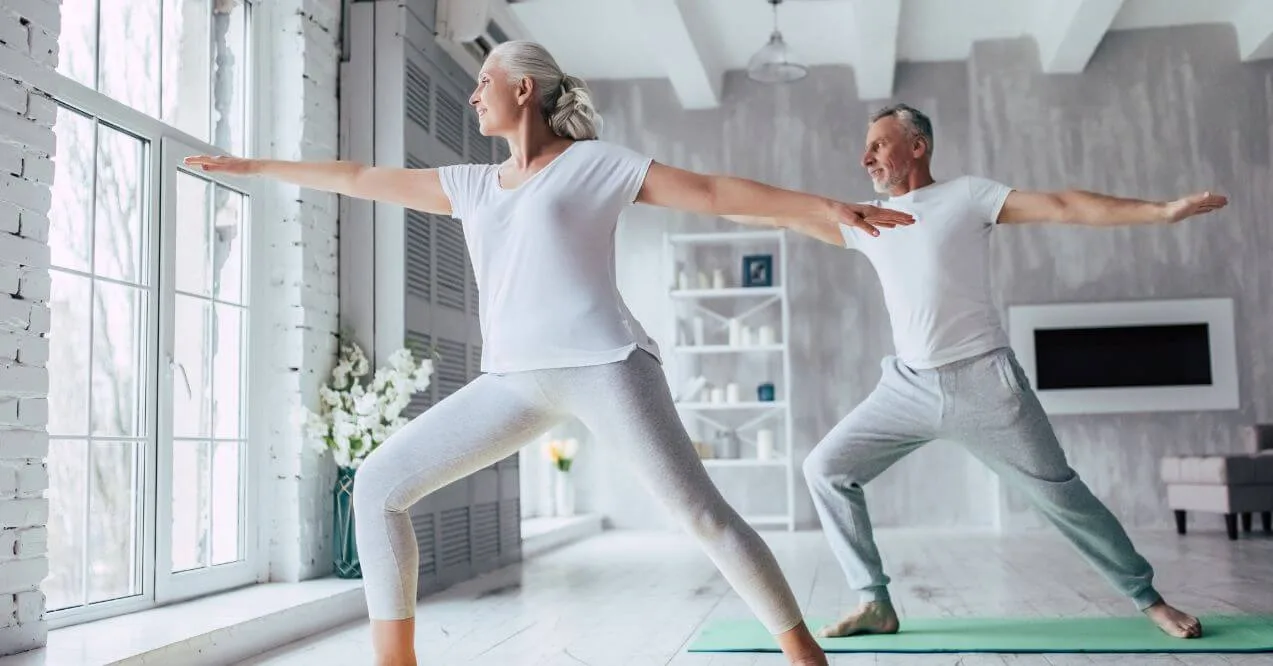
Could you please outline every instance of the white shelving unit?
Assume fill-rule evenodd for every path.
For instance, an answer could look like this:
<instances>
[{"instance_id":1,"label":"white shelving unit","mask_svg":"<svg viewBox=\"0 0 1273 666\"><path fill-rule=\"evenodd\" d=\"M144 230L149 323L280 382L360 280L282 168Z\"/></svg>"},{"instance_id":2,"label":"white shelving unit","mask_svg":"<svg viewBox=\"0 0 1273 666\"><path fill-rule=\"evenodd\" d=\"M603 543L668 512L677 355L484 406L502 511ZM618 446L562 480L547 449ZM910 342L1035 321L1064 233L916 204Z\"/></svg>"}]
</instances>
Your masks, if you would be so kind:
<instances>
[{"instance_id":1,"label":"white shelving unit","mask_svg":"<svg viewBox=\"0 0 1273 666\"><path fill-rule=\"evenodd\" d=\"M792 384L789 342L790 314L787 273L787 239L783 231L756 231L665 234L664 264L669 280L669 297L677 314L670 318L672 349L677 366L696 374L697 366L708 359L736 355L749 355L759 359L780 358L780 372L772 379L776 398L772 401L757 401L754 391L737 402L709 402L707 395L696 396L694 400L676 403L679 412L689 428L697 424L720 430L731 430L755 450L754 428L769 424L776 436L774 458L762 460L754 457L704 459L705 466L717 473L771 473L780 476L785 493L786 512L779 514L755 514L742 516L753 526L783 527L794 531L795 465L792 449L793 419L789 397ZM694 278L689 285L678 285L678 266L681 254L706 245L725 248L742 246L765 248L758 252L772 255L772 286L704 288ZM746 320L776 306L780 311L773 344L695 344L682 338L683 312L689 311L707 318L717 327L727 327L730 319ZM724 316L715 310L727 302L737 311ZM735 282L742 269L741 263L731 272ZM733 472L729 470L753 470L749 472Z\"/></svg>"}]
</instances>

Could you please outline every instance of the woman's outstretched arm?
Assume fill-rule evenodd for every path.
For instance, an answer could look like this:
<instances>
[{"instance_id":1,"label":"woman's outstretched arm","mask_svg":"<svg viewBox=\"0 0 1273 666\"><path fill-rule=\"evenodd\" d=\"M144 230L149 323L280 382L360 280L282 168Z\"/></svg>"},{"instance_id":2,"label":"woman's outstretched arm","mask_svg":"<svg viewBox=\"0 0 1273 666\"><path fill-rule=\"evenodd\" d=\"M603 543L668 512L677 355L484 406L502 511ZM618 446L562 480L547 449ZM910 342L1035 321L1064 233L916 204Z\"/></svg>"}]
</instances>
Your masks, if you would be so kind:
<instances>
[{"instance_id":1,"label":"woman's outstretched arm","mask_svg":"<svg viewBox=\"0 0 1273 666\"><path fill-rule=\"evenodd\" d=\"M641 203L697 213L717 215L742 223L787 228L837 246L845 246L840 224L855 226L872 235L879 235L879 229L913 224L913 217L906 213L872 206L846 203L811 194L774 187L752 180L728 176L702 174L672 167L655 162L648 171L637 199Z\"/></svg>"},{"instance_id":2,"label":"woman's outstretched arm","mask_svg":"<svg viewBox=\"0 0 1273 666\"><path fill-rule=\"evenodd\" d=\"M248 176L262 176L316 190L326 191L353 197L397 204L427 213L443 215L452 213L451 203L442 187L437 169L417 169L373 167L354 162L340 161L309 162L247 159L223 156L194 156L186 159L185 164L205 171Z\"/></svg>"}]
</instances>

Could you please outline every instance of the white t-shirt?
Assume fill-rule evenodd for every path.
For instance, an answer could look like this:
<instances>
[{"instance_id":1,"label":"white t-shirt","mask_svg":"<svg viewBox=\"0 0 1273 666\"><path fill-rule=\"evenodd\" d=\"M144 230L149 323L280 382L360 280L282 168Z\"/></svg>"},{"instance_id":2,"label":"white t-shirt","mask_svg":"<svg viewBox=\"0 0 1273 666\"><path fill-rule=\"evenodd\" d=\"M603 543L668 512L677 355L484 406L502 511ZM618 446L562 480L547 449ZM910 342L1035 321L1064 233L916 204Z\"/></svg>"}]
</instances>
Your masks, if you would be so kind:
<instances>
[{"instance_id":1,"label":"white t-shirt","mask_svg":"<svg viewBox=\"0 0 1273 666\"><path fill-rule=\"evenodd\" d=\"M482 371L496 373L604 364L624 360L638 347L659 358L658 347L628 310L617 288L615 265L615 233L620 212L636 199L652 160L623 147L597 140L575 142L519 187L509 190L499 185L498 165L456 165L439 168L441 184L452 205L454 219L461 219L480 295L479 316L483 339Z\"/></svg>"},{"instance_id":2,"label":"white t-shirt","mask_svg":"<svg viewBox=\"0 0 1273 666\"><path fill-rule=\"evenodd\" d=\"M911 226L882 230L878 237L870 236L855 227L841 225L847 246L864 252L878 273L890 318L897 357L912 368L927 369L966 359L1009 344L991 297L989 252L990 234L1011 188L984 178L966 176L949 181L935 183L898 197L862 202L910 213L916 220Z\"/></svg>"}]
</instances>

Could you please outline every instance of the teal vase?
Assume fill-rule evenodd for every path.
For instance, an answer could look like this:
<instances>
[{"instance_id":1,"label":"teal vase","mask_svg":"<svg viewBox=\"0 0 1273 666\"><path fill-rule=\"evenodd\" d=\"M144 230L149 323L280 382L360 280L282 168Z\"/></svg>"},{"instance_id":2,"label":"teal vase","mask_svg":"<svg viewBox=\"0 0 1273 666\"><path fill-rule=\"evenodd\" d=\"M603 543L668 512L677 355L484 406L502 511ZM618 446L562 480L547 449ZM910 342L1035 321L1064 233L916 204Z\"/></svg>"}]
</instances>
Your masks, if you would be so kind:
<instances>
[{"instance_id":1,"label":"teal vase","mask_svg":"<svg viewBox=\"0 0 1273 666\"><path fill-rule=\"evenodd\" d=\"M333 552L335 573L339 578L352 579L361 578L361 571L355 536L355 518L353 510L353 495L356 469L347 467L339 467L334 490Z\"/></svg>"}]
</instances>

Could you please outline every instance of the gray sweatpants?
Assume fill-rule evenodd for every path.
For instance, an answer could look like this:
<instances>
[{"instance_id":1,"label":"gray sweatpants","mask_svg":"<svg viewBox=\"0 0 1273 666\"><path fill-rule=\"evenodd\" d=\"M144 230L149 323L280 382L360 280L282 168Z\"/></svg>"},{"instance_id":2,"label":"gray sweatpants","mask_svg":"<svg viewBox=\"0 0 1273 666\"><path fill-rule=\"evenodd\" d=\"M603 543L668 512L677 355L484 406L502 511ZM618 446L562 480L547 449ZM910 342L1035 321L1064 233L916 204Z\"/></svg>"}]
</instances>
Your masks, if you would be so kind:
<instances>
[{"instance_id":1,"label":"gray sweatpants","mask_svg":"<svg viewBox=\"0 0 1273 666\"><path fill-rule=\"evenodd\" d=\"M801 622L800 610L774 556L759 535L724 500L706 472L677 414L664 376L655 358L638 350L624 361L595 366L483 375L410 422L369 455L357 473L354 494L356 534L370 619L391 620L413 617L416 604L418 549L407 509L425 495L508 456L564 418L573 414L594 434L599 446L616 447L645 485L696 539L735 591L773 634L785 632Z\"/></svg>"},{"instance_id":2,"label":"gray sweatpants","mask_svg":"<svg viewBox=\"0 0 1273 666\"><path fill-rule=\"evenodd\" d=\"M1152 584L1153 569L1135 549L1124 529L1104 504L1099 501L1069 465L1043 409L1010 349L1005 348L933 369L914 370L893 357L883 360L883 376L874 391L827 435L807 457L803 467L824 530L851 586L867 601L887 599L889 578L884 574L868 516L863 486L905 455L936 438L958 441L1008 483L1022 489L1031 501L1112 584L1141 610L1161 599Z\"/></svg>"}]
</instances>

